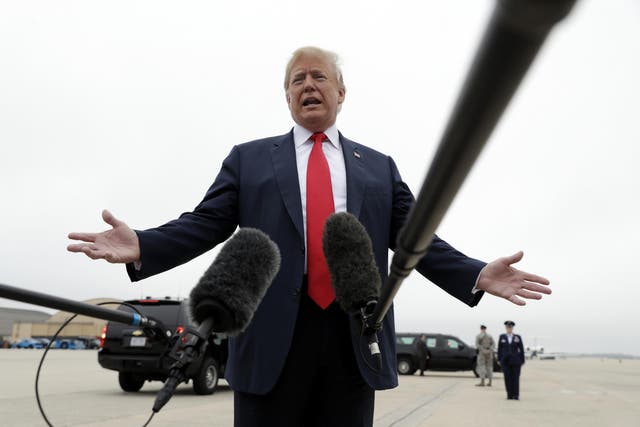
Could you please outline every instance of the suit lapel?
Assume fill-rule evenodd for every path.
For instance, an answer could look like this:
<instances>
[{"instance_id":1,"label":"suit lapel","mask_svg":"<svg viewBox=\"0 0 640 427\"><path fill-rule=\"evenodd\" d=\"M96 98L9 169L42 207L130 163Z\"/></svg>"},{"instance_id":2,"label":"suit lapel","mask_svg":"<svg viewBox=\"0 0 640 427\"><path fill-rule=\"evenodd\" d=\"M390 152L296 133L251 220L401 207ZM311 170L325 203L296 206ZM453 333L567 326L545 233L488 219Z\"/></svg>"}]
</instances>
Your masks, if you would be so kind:
<instances>
[{"instance_id":1,"label":"suit lapel","mask_svg":"<svg viewBox=\"0 0 640 427\"><path fill-rule=\"evenodd\" d=\"M359 218L366 187L365 172L362 155L359 151L356 143L349 140L340 134L340 140L342 145L345 162L345 166L347 178L347 211Z\"/></svg>"},{"instance_id":2,"label":"suit lapel","mask_svg":"<svg viewBox=\"0 0 640 427\"><path fill-rule=\"evenodd\" d=\"M272 148L271 152L276 178L284 203L294 225L299 234L301 240L304 241L304 235L301 199L295 149L293 138L293 132L291 131L275 142Z\"/></svg>"}]
</instances>

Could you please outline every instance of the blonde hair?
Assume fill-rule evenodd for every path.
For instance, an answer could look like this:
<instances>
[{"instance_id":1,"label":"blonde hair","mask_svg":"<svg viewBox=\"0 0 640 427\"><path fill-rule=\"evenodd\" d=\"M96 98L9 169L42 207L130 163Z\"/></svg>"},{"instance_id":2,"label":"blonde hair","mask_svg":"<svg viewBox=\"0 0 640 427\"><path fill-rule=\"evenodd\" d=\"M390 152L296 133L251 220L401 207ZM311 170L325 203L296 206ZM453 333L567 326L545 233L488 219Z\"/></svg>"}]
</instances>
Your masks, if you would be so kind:
<instances>
[{"instance_id":1,"label":"blonde hair","mask_svg":"<svg viewBox=\"0 0 640 427\"><path fill-rule=\"evenodd\" d=\"M290 77L293 65L301 56L310 56L319 57L325 60L334 67L335 75L341 89L346 89L344 83L342 72L339 64L340 62L340 57L334 52L312 46L308 46L306 47L302 47L295 50L287 64L285 73L284 86L285 91L288 90Z\"/></svg>"}]
</instances>

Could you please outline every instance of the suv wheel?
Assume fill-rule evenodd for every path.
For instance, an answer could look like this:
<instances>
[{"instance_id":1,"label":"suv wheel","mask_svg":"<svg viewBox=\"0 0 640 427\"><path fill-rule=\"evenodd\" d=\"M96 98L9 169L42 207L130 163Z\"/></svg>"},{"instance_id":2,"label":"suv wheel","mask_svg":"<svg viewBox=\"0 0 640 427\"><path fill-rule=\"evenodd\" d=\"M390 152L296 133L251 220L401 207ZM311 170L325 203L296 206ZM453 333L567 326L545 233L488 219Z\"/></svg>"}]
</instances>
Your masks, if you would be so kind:
<instances>
[{"instance_id":1,"label":"suv wheel","mask_svg":"<svg viewBox=\"0 0 640 427\"><path fill-rule=\"evenodd\" d=\"M410 375L414 373L416 369L413 369L413 365L410 359L406 358L400 358L397 362L397 369L399 374L404 375Z\"/></svg>"},{"instance_id":2,"label":"suv wheel","mask_svg":"<svg viewBox=\"0 0 640 427\"><path fill-rule=\"evenodd\" d=\"M120 387L123 391L130 392L138 392L142 387L145 381L144 379L137 377L130 373L123 372L119 372L118 378Z\"/></svg>"},{"instance_id":3,"label":"suv wheel","mask_svg":"<svg viewBox=\"0 0 640 427\"><path fill-rule=\"evenodd\" d=\"M195 393L199 395L208 395L213 394L218 383L219 377L219 372L217 362L211 357L206 357L203 362L198 373L193 379L193 388Z\"/></svg>"}]
</instances>

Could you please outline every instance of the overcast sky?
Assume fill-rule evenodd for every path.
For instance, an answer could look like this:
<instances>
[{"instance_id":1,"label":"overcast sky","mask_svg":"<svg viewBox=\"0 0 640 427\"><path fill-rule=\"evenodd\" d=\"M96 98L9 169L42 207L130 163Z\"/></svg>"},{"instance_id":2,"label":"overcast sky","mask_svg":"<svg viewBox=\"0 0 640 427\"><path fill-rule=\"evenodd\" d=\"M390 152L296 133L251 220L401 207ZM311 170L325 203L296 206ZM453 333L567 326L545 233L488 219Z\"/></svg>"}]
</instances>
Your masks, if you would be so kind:
<instances>
[{"instance_id":1,"label":"overcast sky","mask_svg":"<svg viewBox=\"0 0 640 427\"><path fill-rule=\"evenodd\" d=\"M232 146L252 139L286 133L292 126L282 87L284 67L292 51L303 45L319 45L341 54L348 94L337 124L345 136L391 155L413 192L418 191L493 5L493 1L326 1L320 4L294 1L176 2L157 1L65 2L0 0L0 282L78 300L97 297L186 296L215 256L216 250L162 275L131 285L123 267L65 252L67 232L104 230L99 213L106 208L138 230L160 225L199 203ZM396 298L397 330L449 332L471 342L481 322L497 335L505 319L513 319L526 344L538 343L551 350L578 352L622 352L640 355L640 265L639 191L640 175L640 2L633 0L583 0L549 39L439 229L440 236L469 255L488 261L524 249L522 268L551 278L554 294L521 308L488 295L474 310L448 296L417 274L410 276ZM0 306L34 308L1 298Z\"/></svg>"}]
</instances>

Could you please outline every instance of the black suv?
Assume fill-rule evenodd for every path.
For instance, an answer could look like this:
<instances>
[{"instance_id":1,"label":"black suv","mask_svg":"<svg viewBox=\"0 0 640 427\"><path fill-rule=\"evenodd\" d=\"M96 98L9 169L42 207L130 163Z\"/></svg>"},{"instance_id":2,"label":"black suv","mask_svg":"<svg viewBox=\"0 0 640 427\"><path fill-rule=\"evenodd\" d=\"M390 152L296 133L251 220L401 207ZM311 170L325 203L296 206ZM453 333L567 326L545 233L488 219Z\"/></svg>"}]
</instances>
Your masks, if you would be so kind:
<instances>
[{"instance_id":1,"label":"black suv","mask_svg":"<svg viewBox=\"0 0 640 427\"><path fill-rule=\"evenodd\" d=\"M143 315L162 322L167 330L168 341L148 336L141 328L114 322L107 323L102 333L101 349L98 353L98 362L104 368L117 371L120 387L126 392L138 392L146 381L165 381L172 361L166 356L171 347L170 342L174 342L177 334L181 333L185 327L192 325L188 315L188 300L168 299L149 299L126 301L125 303L134 307ZM190 365L187 376L193 383L193 388L196 394L212 394L215 390L219 378L223 377L228 354L228 346L227 339L216 335L211 335L206 351ZM133 312L127 305L121 305L117 309L128 312Z\"/></svg>"},{"instance_id":2,"label":"black suv","mask_svg":"<svg viewBox=\"0 0 640 427\"><path fill-rule=\"evenodd\" d=\"M463 371L472 370L477 377L476 366L476 360L477 350L473 347L469 346L457 337L449 335L429 333L423 333L426 337L426 343L428 354L427 369L434 371ZM420 333L396 333L396 344L397 366L398 373L404 375L413 375L419 367L419 362L416 349L416 342L422 334ZM499 372L500 368L497 362L497 358L494 356L494 372Z\"/></svg>"}]
</instances>

